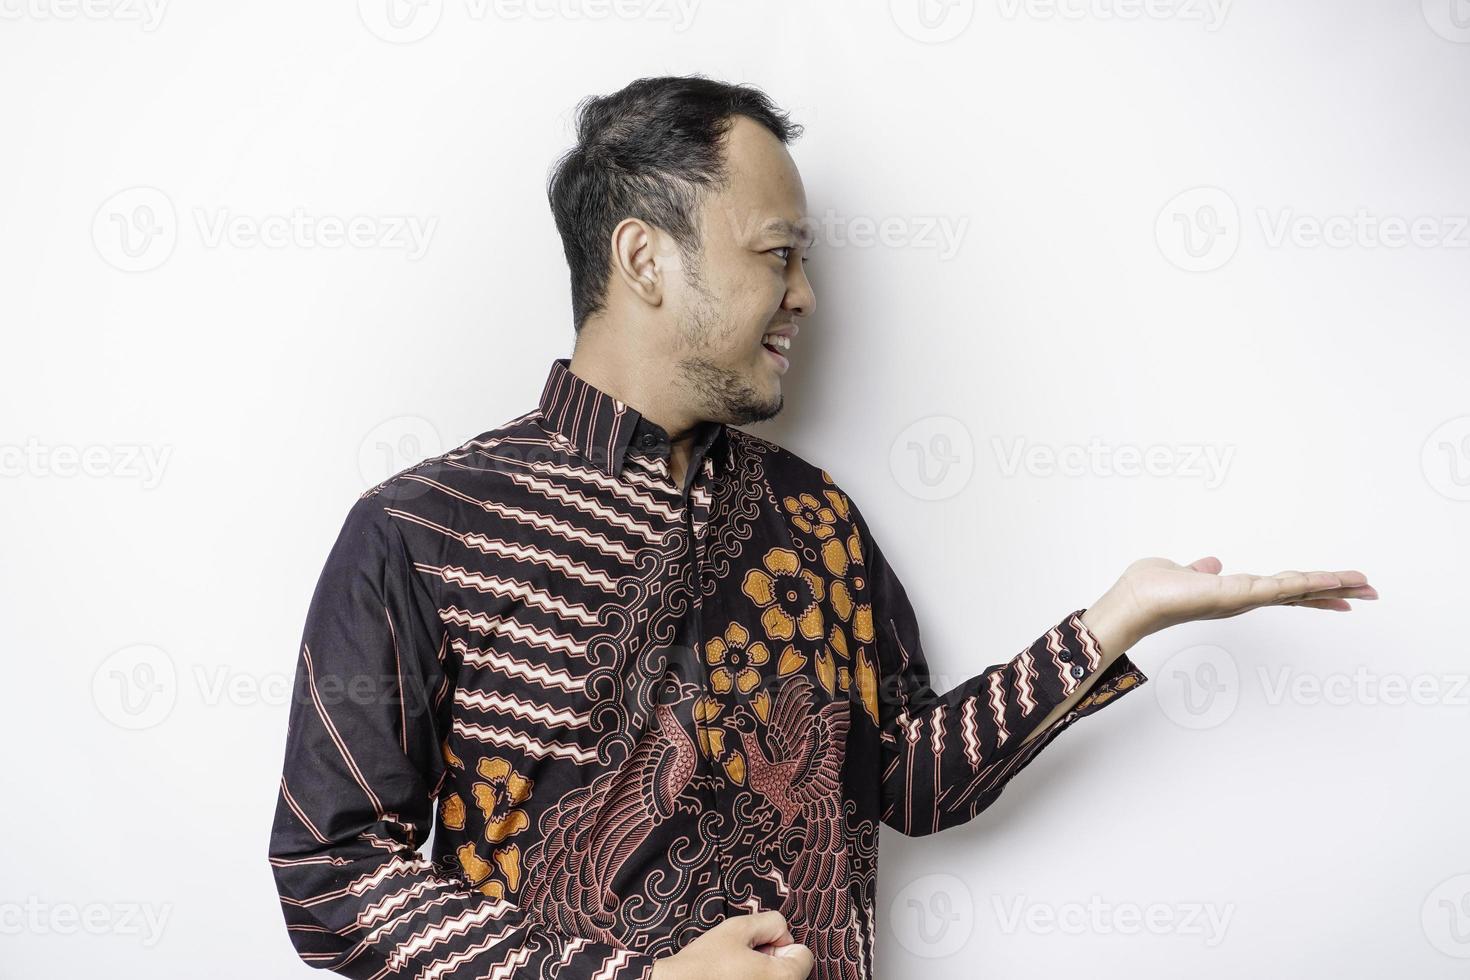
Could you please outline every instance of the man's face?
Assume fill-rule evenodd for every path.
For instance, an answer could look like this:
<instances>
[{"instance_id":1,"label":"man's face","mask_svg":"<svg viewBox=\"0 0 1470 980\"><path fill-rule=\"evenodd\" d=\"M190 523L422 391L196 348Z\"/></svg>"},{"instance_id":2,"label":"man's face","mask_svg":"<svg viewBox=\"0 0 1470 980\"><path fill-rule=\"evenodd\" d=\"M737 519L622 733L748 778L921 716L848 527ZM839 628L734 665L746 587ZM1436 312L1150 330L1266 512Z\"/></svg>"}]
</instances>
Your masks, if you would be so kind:
<instances>
[{"instance_id":1,"label":"man's face","mask_svg":"<svg viewBox=\"0 0 1470 980\"><path fill-rule=\"evenodd\" d=\"M773 417L783 406L782 379L798 345L792 340L771 339L769 333L795 334L797 321L812 314L816 299L803 267L805 254L812 243L803 188L798 171L784 145L764 127L745 117L737 117L730 131L726 149L730 178L727 188L706 194L700 212L704 246L696 267L669 284L667 299L675 318L672 380L700 417L737 425Z\"/></svg>"}]
</instances>

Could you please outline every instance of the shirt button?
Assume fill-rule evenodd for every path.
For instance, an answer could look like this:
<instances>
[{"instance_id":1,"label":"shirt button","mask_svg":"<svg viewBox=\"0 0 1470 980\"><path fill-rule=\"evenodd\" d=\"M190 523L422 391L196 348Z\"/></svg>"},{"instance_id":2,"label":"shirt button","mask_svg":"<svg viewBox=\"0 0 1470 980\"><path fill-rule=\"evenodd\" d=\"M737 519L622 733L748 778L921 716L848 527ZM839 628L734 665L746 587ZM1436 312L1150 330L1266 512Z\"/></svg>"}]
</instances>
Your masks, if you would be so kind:
<instances>
[{"instance_id":1,"label":"shirt button","mask_svg":"<svg viewBox=\"0 0 1470 980\"><path fill-rule=\"evenodd\" d=\"M1057 658L1064 663L1072 661L1072 655L1070 651L1062 650L1057 654Z\"/></svg>"},{"instance_id":2,"label":"shirt button","mask_svg":"<svg viewBox=\"0 0 1470 980\"><path fill-rule=\"evenodd\" d=\"M653 433L644 433L641 437L640 442L641 446L648 449L654 448L659 442L658 437Z\"/></svg>"},{"instance_id":3,"label":"shirt button","mask_svg":"<svg viewBox=\"0 0 1470 980\"><path fill-rule=\"evenodd\" d=\"M1070 672L1072 677L1079 679L1085 675L1086 671L1081 665L1074 665Z\"/></svg>"}]
</instances>

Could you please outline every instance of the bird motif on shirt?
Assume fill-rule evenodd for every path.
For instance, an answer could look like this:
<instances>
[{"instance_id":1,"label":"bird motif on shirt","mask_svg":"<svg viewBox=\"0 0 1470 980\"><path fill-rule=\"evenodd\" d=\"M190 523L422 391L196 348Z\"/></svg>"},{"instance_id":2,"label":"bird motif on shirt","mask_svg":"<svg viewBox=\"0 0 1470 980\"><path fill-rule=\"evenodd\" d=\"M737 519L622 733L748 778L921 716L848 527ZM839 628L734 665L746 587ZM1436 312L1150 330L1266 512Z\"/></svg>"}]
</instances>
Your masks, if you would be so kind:
<instances>
[{"instance_id":1,"label":"bird motif on shirt","mask_svg":"<svg viewBox=\"0 0 1470 980\"><path fill-rule=\"evenodd\" d=\"M698 765L695 743L670 704L656 704L653 725L638 742L626 764L569 793L542 817L543 838L531 848L527 864L535 871L520 902L526 908L539 910L549 925L569 934L605 942L623 942L616 927L616 913L620 900L611 887L623 865L657 827L681 811L698 813L695 802L680 800Z\"/></svg>"},{"instance_id":2,"label":"bird motif on shirt","mask_svg":"<svg viewBox=\"0 0 1470 980\"><path fill-rule=\"evenodd\" d=\"M849 853L843 825L841 771L847 740L851 707L847 700L828 701L819 708L813 708L814 686L809 678L801 674L787 681L777 693L766 729L766 741L774 752L769 756L758 734L760 722L746 706L738 707L731 720L739 734L748 762L748 786L763 795L779 815L780 833L803 833L796 857L785 876L788 892L781 910L797 939L812 948L817 964L813 977L856 977L861 954L853 941L856 910L850 893Z\"/></svg>"}]
</instances>

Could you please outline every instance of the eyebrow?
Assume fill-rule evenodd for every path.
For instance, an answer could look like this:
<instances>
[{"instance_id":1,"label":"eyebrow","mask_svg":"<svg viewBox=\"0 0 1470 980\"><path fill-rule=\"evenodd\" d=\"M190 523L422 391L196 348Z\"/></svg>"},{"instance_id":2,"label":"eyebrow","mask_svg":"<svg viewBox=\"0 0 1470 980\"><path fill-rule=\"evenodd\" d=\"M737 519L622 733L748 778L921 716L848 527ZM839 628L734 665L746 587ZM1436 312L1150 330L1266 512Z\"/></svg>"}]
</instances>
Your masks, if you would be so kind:
<instances>
[{"instance_id":1,"label":"eyebrow","mask_svg":"<svg viewBox=\"0 0 1470 980\"><path fill-rule=\"evenodd\" d=\"M809 246L815 238L812 232L803 225L793 223L785 219L776 218L767 222L762 230L764 234L779 234L794 239L803 246Z\"/></svg>"}]
</instances>

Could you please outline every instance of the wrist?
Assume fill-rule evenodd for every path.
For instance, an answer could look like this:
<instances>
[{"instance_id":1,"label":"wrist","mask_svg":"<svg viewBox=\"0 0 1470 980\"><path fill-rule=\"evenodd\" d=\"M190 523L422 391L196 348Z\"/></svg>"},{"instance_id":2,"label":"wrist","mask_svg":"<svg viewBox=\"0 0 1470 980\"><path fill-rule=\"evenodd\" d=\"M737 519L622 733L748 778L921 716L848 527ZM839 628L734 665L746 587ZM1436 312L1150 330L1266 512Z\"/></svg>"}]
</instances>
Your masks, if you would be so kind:
<instances>
[{"instance_id":1,"label":"wrist","mask_svg":"<svg viewBox=\"0 0 1470 980\"><path fill-rule=\"evenodd\" d=\"M1146 633L1137 611L1131 602L1120 597L1114 590L1110 590L1085 610L1080 618L1083 624L1097 639L1106 658L1109 662L1135 645Z\"/></svg>"}]
</instances>

